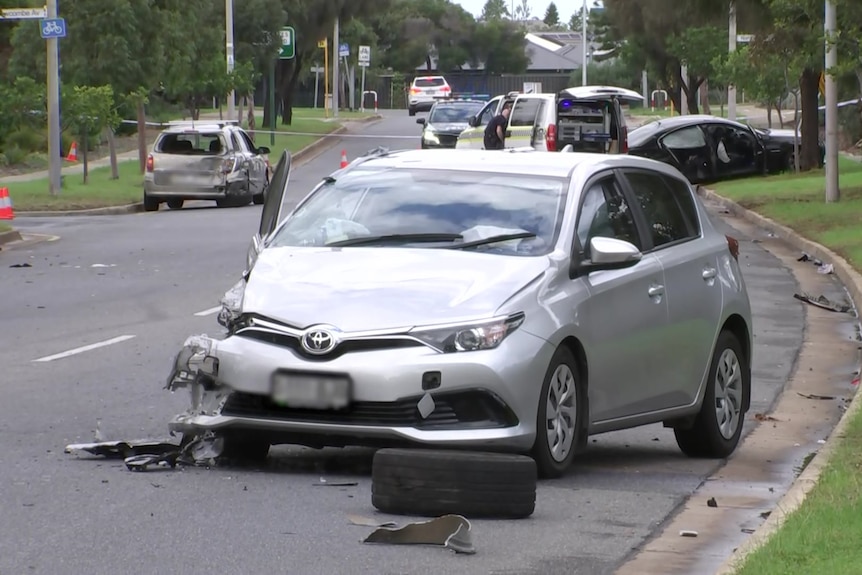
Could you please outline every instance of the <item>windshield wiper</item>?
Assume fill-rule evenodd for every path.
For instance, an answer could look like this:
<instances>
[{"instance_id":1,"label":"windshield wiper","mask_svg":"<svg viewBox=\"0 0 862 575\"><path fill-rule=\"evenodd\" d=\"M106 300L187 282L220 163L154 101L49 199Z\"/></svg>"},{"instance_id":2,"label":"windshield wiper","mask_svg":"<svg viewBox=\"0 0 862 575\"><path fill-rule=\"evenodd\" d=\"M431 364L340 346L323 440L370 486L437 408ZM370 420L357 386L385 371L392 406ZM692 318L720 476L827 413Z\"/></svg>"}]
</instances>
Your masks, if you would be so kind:
<instances>
[{"instance_id":1,"label":"windshield wiper","mask_svg":"<svg viewBox=\"0 0 862 575\"><path fill-rule=\"evenodd\" d=\"M414 242L450 242L464 238L461 234L449 233L417 233L415 234L394 234L371 236L360 237L341 240L324 244L325 247L331 247L352 246L382 242L395 242L399 241L411 243Z\"/></svg>"},{"instance_id":2,"label":"windshield wiper","mask_svg":"<svg viewBox=\"0 0 862 575\"><path fill-rule=\"evenodd\" d=\"M516 233L499 235L473 241L456 244L444 247L448 249L462 249L511 240L535 238L536 234L529 232Z\"/></svg>"}]
</instances>

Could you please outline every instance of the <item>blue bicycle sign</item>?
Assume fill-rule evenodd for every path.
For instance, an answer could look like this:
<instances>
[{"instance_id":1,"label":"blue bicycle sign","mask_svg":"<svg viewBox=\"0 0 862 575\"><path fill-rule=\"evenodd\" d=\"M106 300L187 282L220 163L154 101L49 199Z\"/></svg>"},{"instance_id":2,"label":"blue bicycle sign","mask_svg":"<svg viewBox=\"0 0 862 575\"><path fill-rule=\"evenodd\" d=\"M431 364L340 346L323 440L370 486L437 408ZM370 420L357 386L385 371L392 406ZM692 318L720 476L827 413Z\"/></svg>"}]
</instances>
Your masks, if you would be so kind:
<instances>
[{"instance_id":1,"label":"blue bicycle sign","mask_svg":"<svg viewBox=\"0 0 862 575\"><path fill-rule=\"evenodd\" d=\"M41 37L45 39L56 38L64 38L66 35L66 27L64 19L60 18L54 19L45 19L41 21Z\"/></svg>"}]
</instances>

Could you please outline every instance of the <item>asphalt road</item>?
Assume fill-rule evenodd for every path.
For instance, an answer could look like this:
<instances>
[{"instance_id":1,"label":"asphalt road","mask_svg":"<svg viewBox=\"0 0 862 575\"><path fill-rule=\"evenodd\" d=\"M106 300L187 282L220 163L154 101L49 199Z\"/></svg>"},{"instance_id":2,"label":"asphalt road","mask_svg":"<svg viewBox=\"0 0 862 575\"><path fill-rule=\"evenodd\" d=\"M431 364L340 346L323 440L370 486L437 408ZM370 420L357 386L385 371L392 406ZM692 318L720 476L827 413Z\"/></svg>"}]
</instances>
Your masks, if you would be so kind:
<instances>
[{"instance_id":1,"label":"asphalt road","mask_svg":"<svg viewBox=\"0 0 862 575\"><path fill-rule=\"evenodd\" d=\"M64 444L92 440L98 421L105 440L166 436L168 419L187 405L186 392L171 394L162 389L173 356L188 334L219 331L213 308L241 272L248 243L258 223L260 207L221 209L207 206L121 216L16 219L21 231L59 235L59 240L0 253L0 319L0 573L289 573L294 574L555 573L600 575L611 572L721 463L688 459L680 453L669 430L653 426L595 437L590 450L564 478L540 483L535 515L520 521L474 521L475 556L459 556L438 548L361 545L360 540L372 530L348 524L347 515L379 516L370 503L370 449L316 450L284 447L273 448L268 466L259 469L199 468L130 473L120 461L64 454ZM749 238L740 237L746 277L757 322L752 413L766 410L788 377L802 339L804 324L802 306L790 298L796 287L791 273ZM350 159L377 145L415 148L420 128L404 111L362 129L367 138L348 138L297 169L292 176L289 201L294 203L325 175L337 168L342 148ZM321 478L359 482L349 487L316 487ZM381 139L373 135L416 136L410 139ZM69 355L64 352L98 344L103 345Z\"/></svg>"}]
</instances>

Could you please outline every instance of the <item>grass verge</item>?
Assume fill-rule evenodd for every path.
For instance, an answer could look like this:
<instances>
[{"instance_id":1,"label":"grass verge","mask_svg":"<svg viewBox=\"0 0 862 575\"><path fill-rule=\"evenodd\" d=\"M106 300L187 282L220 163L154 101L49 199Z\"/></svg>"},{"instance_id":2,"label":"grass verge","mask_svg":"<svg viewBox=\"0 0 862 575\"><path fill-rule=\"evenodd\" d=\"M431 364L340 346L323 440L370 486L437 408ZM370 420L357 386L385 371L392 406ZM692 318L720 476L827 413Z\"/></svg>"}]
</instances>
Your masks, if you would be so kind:
<instances>
[{"instance_id":1,"label":"grass verge","mask_svg":"<svg viewBox=\"0 0 862 575\"><path fill-rule=\"evenodd\" d=\"M16 211L59 211L89 209L125 205L141 201L143 178L139 171L138 161L134 160L119 163L119 179L110 180L110 167L91 168L88 184L84 185L82 174L64 171L62 192L55 196L50 195L47 177L29 181L12 183L7 186ZM256 145L271 147L270 159L275 162L285 148L294 153L313 143L322 136L339 128L340 123L296 118L292 126L280 126L278 132L301 132L314 135L298 136L287 134L275 134L272 146L269 134L256 134Z\"/></svg>"},{"instance_id":2,"label":"grass verge","mask_svg":"<svg viewBox=\"0 0 862 575\"><path fill-rule=\"evenodd\" d=\"M849 420L845 435L840 438L818 481L801 506L787 518L781 527L763 546L747 557L736 573L741 575L854 575L860 572L862 548L858 543L862 530L862 413ZM824 198L825 182L823 170L798 175L792 174L727 182L713 186L717 193L795 230L803 236L822 244L844 256L858 270L862 271L862 227L859 223L862 212L862 164L842 157L840 163L841 202L826 205Z\"/></svg>"},{"instance_id":3,"label":"grass verge","mask_svg":"<svg viewBox=\"0 0 862 575\"><path fill-rule=\"evenodd\" d=\"M8 224L0 222L0 234L13 230L12 226Z\"/></svg>"}]
</instances>

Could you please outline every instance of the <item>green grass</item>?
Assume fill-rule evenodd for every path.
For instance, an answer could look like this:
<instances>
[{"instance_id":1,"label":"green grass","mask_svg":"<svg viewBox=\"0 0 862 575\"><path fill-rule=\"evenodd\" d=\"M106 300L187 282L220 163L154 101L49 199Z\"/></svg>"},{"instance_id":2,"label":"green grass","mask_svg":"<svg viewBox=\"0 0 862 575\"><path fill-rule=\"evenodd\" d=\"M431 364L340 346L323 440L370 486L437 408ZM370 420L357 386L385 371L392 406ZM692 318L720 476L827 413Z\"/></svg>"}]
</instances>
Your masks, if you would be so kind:
<instances>
[{"instance_id":1,"label":"green grass","mask_svg":"<svg viewBox=\"0 0 862 575\"><path fill-rule=\"evenodd\" d=\"M792 513L766 544L748 557L736 575L858 575L862 562L862 547L858 544L862 533L862 417L856 416L850 422L845 436L841 440L817 483L799 509Z\"/></svg>"},{"instance_id":2,"label":"green grass","mask_svg":"<svg viewBox=\"0 0 862 575\"><path fill-rule=\"evenodd\" d=\"M12 226L8 224L0 222L0 234L10 231L12 231Z\"/></svg>"},{"instance_id":3,"label":"green grass","mask_svg":"<svg viewBox=\"0 0 862 575\"><path fill-rule=\"evenodd\" d=\"M792 174L746 179L715 184L714 190L721 195L737 202L745 207L784 224L806 237L824 245L841 255L858 269L862 269L862 197L862 163L841 157L839 162L841 202L826 204L825 199L825 179L823 170L817 170L798 175Z\"/></svg>"},{"instance_id":4,"label":"green grass","mask_svg":"<svg viewBox=\"0 0 862 575\"><path fill-rule=\"evenodd\" d=\"M778 531L760 548L747 558L737 571L737 575L855 575L861 572L862 548L858 542L862 534L862 413L850 421L845 436L841 437L818 482L800 508L790 515ZM862 269L862 164L842 157L839 162L841 194L840 202L829 204L825 202L825 178L822 170L763 178L759 177L722 183L714 186L716 192L746 207L792 228L802 235L820 243L841 254L858 270Z\"/></svg>"},{"instance_id":5,"label":"green grass","mask_svg":"<svg viewBox=\"0 0 862 575\"><path fill-rule=\"evenodd\" d=\"M64 184L60 194L52 197L48 190L48 179L44 178L25 182L17 182L8 186L15 211L43 211L88 209L124 205L142 201L143 180L137 160L119 163L119 180L110 180L110 168L106 167L91 170L88 184L84 186L82 174L64 174ZM275 163L284 149L296 152L313 143L322 136L339 128L341 124L312 119L300 119L296 118L291 126L279 126L279 132L298 132L315 134L310 136L300 136L285 134L275 134L275 145L270 145L270 134L257 134L255 138L257 145L271 148L270 160Z\"/></svg>"}]
</instances>

